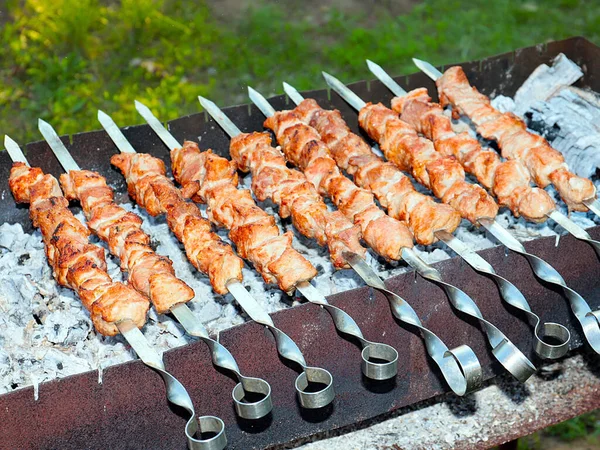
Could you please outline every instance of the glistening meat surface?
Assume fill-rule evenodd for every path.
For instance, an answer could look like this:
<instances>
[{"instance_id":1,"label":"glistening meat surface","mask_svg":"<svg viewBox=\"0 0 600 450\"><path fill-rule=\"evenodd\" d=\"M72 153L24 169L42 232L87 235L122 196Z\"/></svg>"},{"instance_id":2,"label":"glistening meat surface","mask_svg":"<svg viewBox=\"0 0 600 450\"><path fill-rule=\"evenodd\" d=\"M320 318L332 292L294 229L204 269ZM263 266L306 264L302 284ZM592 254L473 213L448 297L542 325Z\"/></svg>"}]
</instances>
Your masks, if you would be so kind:
<instances>
[{"instance_id":1,"label":"glistening meat surface","mask_svg":"<svg viewBox=\"0 0 600 450\"><path fill-rule=\"evenodd\" d=\"M274 217L266 213L256 205L249 190L237 189L238 178L235 164L209 151L201 152L196 143L186 141L183 147L171 151L173 173L177 181L183 186L186 194L207 203L210 220L216 224L230 230L230 236L242 257L251 261L267 283L275 283L285 292L292 293L299 282L312 280L317 273L312 264L292 247L292 232L280 233Z\"/></svg>"},{"instance_id":2,"label":"glistening meat surface","mask_svg":"<svg viewBox=\"0 0 600 450\"><path fill-rule=\"evenodd\" d=\"M111 336L118 334L117 322L129 320L140 328L144 325L149 305L148 300L129 286L119 283L114 283L106 271L106 263L104 257L104 249L88 242L89 231L81 222L74 217L68 207L68 201L62 194L57 180L50 175L46 175L38 168L31 168L23 163L17 162L12 167L9 180L9 185L17 203L29 203L32 223L41 230L48 261L53 270L53 274L58 283L75 291L90 314L93 324L99 333Z\"/></svg>"},{"instance_id":3,"label":"glistening meat surface","mask_svg":"<svg viewBox=\"0 0 600 450\"><path fill-rule=\"evenodd\" d=\"M450 104L455 108L455 112L467 115L477 125L477 130L483 137L497 141L505 158L519 160L527 167L535 183L542 188L552 184L556 187L561 197L570 209L580 211L588 211L582 201L595 198L596 192L593 183L570 172L563 156L549 145L544 138L527 131L525 123L518 117L510 113L502 113L491 106L490 99L471 86L462 68L457 66L449 69L436 81L440 98L440 102L443 106Z\"/></svg>"}]
</instances>

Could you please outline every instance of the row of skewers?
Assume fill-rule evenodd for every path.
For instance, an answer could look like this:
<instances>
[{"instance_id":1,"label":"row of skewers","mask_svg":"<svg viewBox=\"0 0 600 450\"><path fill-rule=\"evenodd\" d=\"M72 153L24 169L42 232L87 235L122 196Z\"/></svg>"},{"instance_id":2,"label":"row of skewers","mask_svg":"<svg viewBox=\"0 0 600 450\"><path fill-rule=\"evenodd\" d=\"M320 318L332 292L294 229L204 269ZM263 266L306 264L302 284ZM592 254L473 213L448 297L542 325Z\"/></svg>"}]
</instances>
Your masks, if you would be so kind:
<instances>
[{"instance_id":1,"label":"row of skewers","mask_svg":"<svg viewBox=\"0 0 600 450\"><path fill-rule=\"evenodd\" d=\"M452 234L463 218L486 229L508 248L527 257L536 276L563 289L591 347L600 354L600 316L546 261L526 252L522 244L494 220L501 206L531 221L555 220L577 238L587 241L599 252L600 246L589 234L556 210L556 204L543 188L552 183L572 211L598 210L594 184L569 172L563 157L542 138L528 132L520 118L494 110L488 98L473 89L459 66L440 74L430 66L419 63L437 82L443 104L434 104L424 88L407 93L376 64L369 62L370 69L396 94L391 109L381 104L365 103L334 77L324 74L328 84L359 112L359 124L378 145L386 159L350 129L339 112L322 109L313 99L305 99L292 87L284 83L284 89L296 106L292 111L275 111L264 97L249 87L250 98L266 116L265 127L272 130L279 146L273 146L270 132L243 133L213 102L200 97L201 104L230 137L229 161L189 141L180 143L145 106L136 101L136 108L169 149L173 175L180 189L167 177L164 161L145 153L137 153L111 118L100 110L97 117L120 151L110 159L126 179L130 197L151 216L165 215L170 230L183 245L191 265L208 277L215 294L231 294L248 316L273 332L280 355L298 365L299 373L295 385L302 408L322 408L334 400L333 378L327 370L308 365L297 345L273 321L243 286L242 267L247 260L268 284L274 284L289 295L296 290L309 301L328 310L338 330L357 339L361 347L361 370L368 379L383 380L396 376L398 352L390 346L367 340L354 320L341 309L329 304L310 282L319 273L311 263L292 246L292 233L280 233L274 217L262 210L253 199L273 201L281 218L290 218L298 232L327 248L335 269L352 269L369 285L387 295L393 315L423 336L427 351L452 391L461 396L477 386L482 377L478 358L466 344L450 349L431 330L425 328L408 303L390 290L365 259L367 248L389 261L403 260L424 278L442 287L454 308L478 320L496 359L517 379L524 382L536 371L535 366L496 326L484 318L475 301L417 255L412 246L443 241L476 270L494 278L504 301L525 313L534 331L536 353L544 358L559 358L567 352L570 335L564 325L541 322L516 286L496 273L493 267ZM168 399L191 412L186 434L190 448L214 449L226 447L223 421L213 416L196 417L190 397L180 383L166 371L160 355L151 348L140 331L151 303L159 314L171 313L190 335L198 337L209 345L214 364L232 372L239 381L232 394L237 414L246 419L262 418L272 410L270 385L264 380L242 375L232 355L222 344L210 338L204 326L185 304L194 298L194 291L175 275L171 260L154 252L139 216L114 202L114 194L101 174L80 168L50 125L40 120L39 129L66 171L59 180L30 165L16 143L7 136L4 143L14 163L8 183L17 203L29 203L32 222L42 233L47 256L57 282L76 291L89 312L97 331L106 335L122 334L142 360L164 377ZM467 133L455 133L442 108L450 103L454 114L467 114L483 137L496 140L506 161ZM103 248L88 242L90 232L102 239L128 276L128 284L114 283L106 272ZM87 228L69 211L69 200L79 201L87 222ZM238 170L252 174L251 192L238 187ZM227 230L236 250L213 233L211 223ZM406 172L431 191L441 202L416 190ZM209 221L203 217L195 203L206 203ZM475 176L480 185L466 181L465 172ZM330 211L323 200L328 197L338 210ZM213 432L209 439L198 438L196 433Z\"/></svg>"}]
</instances>

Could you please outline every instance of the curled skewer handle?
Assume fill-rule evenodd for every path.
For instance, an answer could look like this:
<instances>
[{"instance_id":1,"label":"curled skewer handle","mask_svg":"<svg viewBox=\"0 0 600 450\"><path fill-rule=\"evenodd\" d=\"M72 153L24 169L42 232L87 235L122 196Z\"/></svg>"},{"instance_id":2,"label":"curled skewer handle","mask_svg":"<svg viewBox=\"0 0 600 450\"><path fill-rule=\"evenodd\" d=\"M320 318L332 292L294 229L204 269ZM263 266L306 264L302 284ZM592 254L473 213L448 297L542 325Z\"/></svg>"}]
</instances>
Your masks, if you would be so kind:
<instances>
[{"instance_id":1,"label":"curled skewer handle","mask_svg":"<svg viewBox=\"0 0 600 450\"><path fill-rule=\"evenodd\" d=\"M454 286L443 281L439 272L434 268L428 265L418 257L412 249L404 249L402 253L402 258L422 276L435 282L443 288L447 295L452 305L458 310L476 319L481 324L490 344L492 348L492 352L501 365L519 381L524 382L530 378L535 372L536 368L529 360L495 325L484 319L479 309L475 303L466 293ZM431 272L435 272L432 277Z\"/></svg>"},{"instance_id":2,"label":"curled skewer handle","mask_svg":"<svg viewBox=\"0 0 600 450\"><path fill-rule=\"evenodd\" d=\"M239 382L234 388L232 394L236 411L239 416L245 419L258 419L265 416L272 410L271 387L266 381L259 378L247 377L242 375L234 358L226 347L210 337L202 324L191 311L186 304L181 303L172 307L171 311L182 325L188 334L200 338L207 344L211 351L212 362L217 366L230 371L234 373ZM251 402L245 401L247 394L254 394L258 399Z\"/></svg>"},{"instance_id":3,"label":"curled skewer handle","mask_svg":"<svg viewBox=\"0 0 600 450\"><path fill-rule=\"evenodd\" d=\"M600 354L600 311L592 311L588 304L582 296L568 286L562 276L548 263L542 259L534 255L527 252L523 245L506 230L495 221L487 220L481 220L480 222L490 233L511 250L524 256L528 261L533 271L537 277L549 283L560 287L569 301L572 310L582 327L585 336L589 344L596 353Z\"/></svg>"},{"instance_id":4,"label":"curled skewer handle","mask_svg":"<svg viewBox=\"0 0 600 450\"><path fill-rule=\"evenodd\" d=\"M223 450L227 444L224 422L219 418L214 416L197 416L190 396L182 384L172 375L166 371L161 357L155 350L151 348L144 336L131 321L125 321L117 324L119 330L145 364L157 372L164 380L168 401L183 408L191 415L186 425L185 432L189 448L193 450ZM211 437L207 439L199 439L195 437L199 433L211 433Z\"/></svg>"},{"instance_id":5,"label":"curled skewer handle","mask_svg":"<svg viewBox=\"0 0 600 450\"><path fill-rule=\"evenodd\" d=\"M345 254L345 258L366 284L383 293L389 301L393 315L401 321L418 329L425 342L426 348L429 355L438 366L450 389L456 394L462 396L474 389L482 382L482 370L477 357L470 347L462 345L450 350L436 334L424 327L414 310L404 299L387 289L383 281L364 260L357 255Z\"/></svg>"},{"instance_id":6,"label":"curled skewer handle","mask_svg":"<svg viewBox=\"0 0 600 450\"><path fill-rule=\"evenodd\" d=\"M214 416L196 416L191 399L183 386L177 379L167 372L158 368L153 367L161 376L165 383L167 393L167 397L170 402L183 408L189 412L191 416L186 425L185 431L188 442L188 448L195 450L223 450L227 445L224 422L219 418ZM199 439L195 437L199 434L204 434L209 433L213 436L207 439Z\"/></svg>"},{"instance_id":7,"label":"curled skewer handle","mask_svg":"<svg viewBox=\"0 0 600 450\"><path fill-rule=\"evenodd\" d=\"M295 383L295 386L301 406L310 409L321 408L326 406L333 401L335 395L333 387L333 377L328 371L322 368L308 366L300 350L292 339L286 334L278 328L274 326L267 326L273 334L276 340L278 353L285 359L295 362L301 366L303 371L298 376ZM320 389L308 389L311 384L321 387Z\"/></svg>"},{"instance_id":8,"label":"curled skewer handle","mask_svg":"<svg viewBox=\"0 0 600 450\"><path fill-rule=\"evenodd\" d=\"M491 277L498 287L502 298L505 302L524 313L534 330L534 350L541 358L554 359L564 356L567 352L570 339L570 334L567 328L562 325L550 322L541 324L541 320L533 311L521 291L511 282L496 273L495 269L479 255L468 248L458 239L448 232L442 231L437 231L436 236L460 256L474 269ZM549 337L554 338L558 344L553 344L543 341Z\"/></svg>"},{"instance_id":9,"label":"curled skewer handle","mask_svg":"<svg viewBox=\"0 0 600 450\"><path fill-rule=\"evenodd\" d=\"M350 315L341 309L328 303L325 297L307 281L298 284L297 288L307 300L324 308L331 316L337 330L344 334L352 336L359 341L362 349L361 356L362 359L361 366L362 373L368 378L375 380L386 380L393 377L397 374L398 354L394 348L386 344L372 342L364 338L363 334L358 325ZM384 362L376 362L372 359L376 359Z\"/></svg>"},{"instance_id":10,"label":"curled skewer handle","mask_svg":"<svg viewBox=\"0 0 600 450\"><path fill-rule=\"evenodd\" d=\"M285 333L275 326L271 318L267 313L248 292L239 281L233 281L227 284L229 291L244 310L253 320L268 328L275 337L278 352L282 357L299 365L303 371L297 378L295 384L300 403L304 408L320 408L330 404L334 397L333 379L330 373L325 369L308 366L301 351L292 339ZM311 383L324 387L320 389L311 389L310 393L307 389Z\"/></svg>"}]
</instances>

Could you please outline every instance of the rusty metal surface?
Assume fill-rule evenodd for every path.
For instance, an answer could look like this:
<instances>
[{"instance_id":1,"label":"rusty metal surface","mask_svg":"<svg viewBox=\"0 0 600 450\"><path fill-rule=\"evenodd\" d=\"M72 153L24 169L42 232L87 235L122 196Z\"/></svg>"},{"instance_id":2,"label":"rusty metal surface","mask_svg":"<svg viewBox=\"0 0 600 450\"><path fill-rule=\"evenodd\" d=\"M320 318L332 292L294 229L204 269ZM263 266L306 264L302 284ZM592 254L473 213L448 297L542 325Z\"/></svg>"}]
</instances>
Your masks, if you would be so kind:
<instances>
[{"instance_id":1,"label":"rusty metal surface","mask_svg":"<svg viewBox=\"0 0 600 450\"><path fill-rule=\"evenodd\" d=\"M213 370L207 348L199 342L165 353L165 366L186 385L199 413L219 415L225 422L231 448L244 449L291 445L296 441L361 422L446 392L436 368L427 360L421 339L394 321L386 299L366 287L330 297L331 302L352 315L368 338L392 345L399 351L399 373L394 383L375 386L362 378L358 348L337 335L328 313L314 305L304 305L274 314L274 321L296 341L310 363L327 368L333 374L337 396L331 407L317 413L301 413L294 394L295 372L279 361L271 334L252 322L221 332L220 340L233 352L244 373L263 377L273 386L273 413L262 423L253 425L237 421L229 395L235 382ZM186 418L173 413L167 405L160 377L137 361L105 369L101 385L95 371L40 385L39 400L34 402L32 387L0 396L0 448L123 448L184 449L186 440L181 431ZM600 91L600 50L580 37L519 51L464 65L471 80L482 92L512 94L534 68L562 52L584 68L586 74L580 84ZM427 327L435 331L451 347L467 342L479 356L487 380L502 371L490 356L484 338L476 324L469 325L455 316L441 289L409 273L388 280L390 288L408 300ZM562 237L558 249L552 236L526 243L527 250L544 258L559 270L569 285L582 294L593 308L600 306L600 262L591 247L570 237ZM498 247L480 252L497 270L520 288L542 320L555 320L567 325L573 334L572 349L582 345L578 326L561 294L536 281L525 259ZM500 327L512 341L533 358L531 332L526 324L502 303L493 281L477 275L465 263L456 258L436 264L445 276L474 298L485 316ZM117 151L105 132L74 134L72 144L64 140L82 166L100 171L127 201L127 193L121 176L109 165L109 157ZM229 142L218 126L201 113L171 121L169 127L178 139L200 139L200 145L226 156ZM26 208L16 208L7 186L9 162L6 152L0 152L0 222L21 222L26 230L31 229ZM123 130L136 149L168 159L168 152L148 126L135 126ZM254 107L240 106L225 110L242 131L261 130L263 117ZM61 170L44 142L27 145L29 162L57 175ZM378 82L359 82L351 86L364 99L388 102L392 95ZM337 107L356 131L356 113L334 94L329 101L326 90L309 93L325 107ZM399 79L407 89L425 85L432 93L433 84L422 73ZM286 97L280 96L271 100L276 108L286 107ZM558 251L567 247L576 258L563 258ZM588 230L594 238L600 238L600 226Z\"/></svg>"}]
</instances>

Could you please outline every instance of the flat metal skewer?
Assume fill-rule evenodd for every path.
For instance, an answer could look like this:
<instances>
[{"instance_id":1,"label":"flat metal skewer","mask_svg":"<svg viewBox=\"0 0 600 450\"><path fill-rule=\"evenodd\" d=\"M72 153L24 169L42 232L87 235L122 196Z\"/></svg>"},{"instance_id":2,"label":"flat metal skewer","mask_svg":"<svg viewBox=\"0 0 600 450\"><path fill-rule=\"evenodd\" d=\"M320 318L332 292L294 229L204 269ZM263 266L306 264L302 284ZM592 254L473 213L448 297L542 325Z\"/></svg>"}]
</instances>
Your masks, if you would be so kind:
<instances>
[{"instance_id":1,"label":"flat metal skewer","mask_svg":"<svg viewBox=\"0 0 600 450\"><path fill-rule=\"evenodd\" d=\"M344 257L350 264L357 274L364 280L366 284L384 293L390 304L393 315L403 322L419 329L424 339L428 353L436 363L449 386L457 395L463 395L472 390L480 384L482 376L480 364L472 349L466 345L461 345L450 350L438 336L424 326L410 305L401 297L387 289L381 279L371 267L357 254L350 252L345 252ZM199 96L200 103L213 119L220 125L230 138L237 136L243 133L224 113L215 103L203 97Z\"/></svg>"},{"instance_id":2,"label":"flat metal skewer","mask_svg":"<svg viewBox=\"0 0 600 450\"><path fill-rule=\"evenodd\" d=\"M536 371L535 367L531 362L495 325L483 318L481 312L474 301L463 291L443 280L440 272L420 259L412 249L407 249L402 252L402 258L422 276L440 285L445 291L453 306L457 309L478 320L483 327L494 355L503 366L516 378L521 381L525 381ZM358 111L367 104L338 80L327 73L322 72L328 84L353 107ZM479 270L490 268L489 264L481 258L473 258L474 252L466 256L470 262L476 262ZM510 288L512 292L517 291L507 280L494 275L494 280L503 288ZM451 242L455 244L456 240Z\"/></svg>"},{"instance_id":3,"label":"flat metal skewer","mask_svg":"<svg viewBox=\"0 0 600 450\"><path fill-rule=\"evenodd\" d=\"M233 356L223 345L210 337L206 329L185 303L178 303L169 310L177 319L189 335L199 338L209 346L213 363L217 366L230 371L234 374L238 381L232 392L235 408L238 415L245 419L258 419L265 416L272 410L271 387L266 381L259 378L247 377L243 376ZM48 123L40 119L38 124L39 129L63 168L67 173L71 171L80 171L81 169L65 146L52 126ZM257 401L249 402L244 400L250 392Z\"/></svg>"},{"instance_id":4,"label":"flat metal skewer","mask_svg":"<svg viewBox=\"0 0 600 450\"><path fill-rule=\"evenodd\" d=\"M538 257L526 252L524 246L507 231L495 221L481 220L481 224L502 243L512 250L526 257L536 276L545 281L561 288L569 301L572 310L582 327L588 343L596 353L600 354L600 310L592 311L588 304L582 296L567 286L565 281L562 277L550 264ZM594 249L598 252L598 242L592 240L587 232L557 211L553 211L548 217L555 221L577 238L585 241L593 245ZM435 81L443 74L428 62L412 58L418 68ZM589 204L597 205L597 200Z\"/></svg>"},{"instance_id":5,"label":"flat metal skewer","mask_svg":"<svg viewBox=\"0 0 600 450\"><path fill-rule=\"evenodd\" d=\"M308 409L321 408L332 402L335 396L333 385L333 376L326 370L321 368L308 366L300 350L292 339L275 326L270 316L255 300L241 283L237 281L233 281L227 284L228 291L251 319L268 328L275 337L278 352L282 357L299 365L302 369L295 382L295 386L301 406ZM99 110L98 119L117 147L122 152L136 153L133 148L111 117ZM306 390L311 382L325 387L314 391ZM155 122L162 126L155 117Z\"/></svg>"},{"instance_id":6,"label":"flat metal skewer","mask_svg":"<svg viewBox=\"0 0 600 450\"><path fill-rule=\"evenodd\" d=\"M172 375L166 371L161 355L152 347L142 333L130 319L115 323L121 334L142 361L148 366L159 373L165 383L167 398L170 402L185 409L191 416L186 424L185 431L189 448L195 450L223 450L227 444L224 422L219 418L214 416L196 416L192 400L183 385ZM5 148L13 161L29 164L18 144L6 134L4 141ZM199 433L214 433L210 439L198 439L194 437Z\"/></svg>"},{"instance_id":7,"label":"flat metal skewer","mask_svg":"<svg viewBox=\"0 0 600 450\"><path fill-rule=\"evenodd\" d=\"M523 312L533 328L535 341L534 350L540 357L550 359L560 358L567 353L570 339L570 333L567 328L560 324L553 322L542 322L538 315L534 313L523 295L513 284L496 274L492 266L477 255L476 261L471 259L473 252L456 239L446 233L437 232L437 236L458 254L477 271L491 275L496 282L503 298L507 303ZM407 93L382 67L367 59L367 64L371 72L398 97L403 97ZM549 343L544 340L552 337L556 343Z\"/></svg>"},{"instance_id":8,"label":"flat metal skewer","mask_svg":"<svg viewBox=\"0 0 600 450\"><path fill-rule=\"evenodd\" d=\"M553 220L576 238L591 245L600 258L600 242L593 239L586 230L576 224L563 214L556 210L555 210L546 216ZM413 58L414 64L430 78L435 81L443 75L441 72L428 62ZM597 199L588 199L583 202L591 211L598 215L600 203Z\"/></svg>"},{"instance_id":9,"label":"flat metal skewer","mask_svg":"<svg viewBox=\"0 0 600 450\"><path fill-rule=\"evenodd\" d=\"M385 380L395 377L397 373L397 367L398 353L394 348L386 344L372 342L365 339L358 325L346 312L328 303L325 297L307 280L296 285L296 289L310 302L323 307L331 316L337 329L341 332L354 337L359 341L362 349L361 356L361 370L366 377L375 380ZM182 147L168 130L164 127L146 106L137 101L136 108L171 151ZM374 358L382 362L373 362Z\"/></svg>"}]
</instances>

